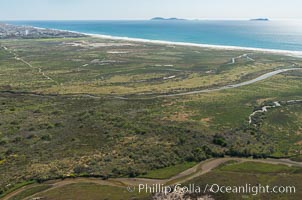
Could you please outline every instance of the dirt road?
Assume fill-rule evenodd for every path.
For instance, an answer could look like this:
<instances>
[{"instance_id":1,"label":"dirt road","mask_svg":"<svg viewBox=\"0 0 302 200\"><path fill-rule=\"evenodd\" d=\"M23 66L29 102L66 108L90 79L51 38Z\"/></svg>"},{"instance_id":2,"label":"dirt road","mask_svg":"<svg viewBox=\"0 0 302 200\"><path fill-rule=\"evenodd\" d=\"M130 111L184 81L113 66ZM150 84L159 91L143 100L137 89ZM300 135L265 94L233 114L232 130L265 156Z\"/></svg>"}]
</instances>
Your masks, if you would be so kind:
<instances>
[{"instance_id":1,"label":"dirt road","mask_svg":"<svg viewBox=\"0 0 302 200\"><path fill-rule=\"evenodd\" d=\"M109 186L120 187L126 188L128 186L137 186L140 184L161 184L170 185L178 183L182 183L187 182L195 178L210 172L222 164L231 161L248 162L246 161L254 162L258 162L272 164L281 164L289 166L293 166L302 167L302 163L298 162L291 161L286 159L259 159L235 158L228 157L224 158L220 158L207 160L202 162L191 168L172 177L168 179L156 179L134 178L114 178L106 180L103 180L99 178L70 178L63 180L57 180L49 181L42 184L44 185L48 185L52 187L34 195L35 196L46 191L52 190L58 188L71 184L80 183L92 183ZM34 184L25 186L9 194L2 199L4 200L8 200L14 196L26 190L39 185L40 184Z\"/></svg>"}]
</instances>

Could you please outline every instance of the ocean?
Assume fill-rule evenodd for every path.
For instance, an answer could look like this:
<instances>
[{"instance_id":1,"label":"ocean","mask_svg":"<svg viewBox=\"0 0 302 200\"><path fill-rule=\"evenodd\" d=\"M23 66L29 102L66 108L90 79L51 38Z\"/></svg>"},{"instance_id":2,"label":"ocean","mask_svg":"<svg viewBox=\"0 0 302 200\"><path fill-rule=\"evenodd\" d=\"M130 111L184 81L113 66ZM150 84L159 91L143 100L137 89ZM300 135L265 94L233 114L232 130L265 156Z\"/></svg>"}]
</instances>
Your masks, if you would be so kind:
<instances>
[{"instance_id":1,"label":"ocean","mask_svg":"<svg viewBox=\"0 0 302 200\"><path fill-rule=\"evenodd\" d=\"M202 20L168 21L146 21L143 20L139 21L9 21L4 23L19 25L27 25L36 27L57 29L73 31L84 33L105 35L119 37L136 38L140 39L190 43L212 45L227 46L268 49L292 51L302 51L302 21L295 20L291 21L251 21L247 20L229 21Z\"/></svg>"}]
</instances>

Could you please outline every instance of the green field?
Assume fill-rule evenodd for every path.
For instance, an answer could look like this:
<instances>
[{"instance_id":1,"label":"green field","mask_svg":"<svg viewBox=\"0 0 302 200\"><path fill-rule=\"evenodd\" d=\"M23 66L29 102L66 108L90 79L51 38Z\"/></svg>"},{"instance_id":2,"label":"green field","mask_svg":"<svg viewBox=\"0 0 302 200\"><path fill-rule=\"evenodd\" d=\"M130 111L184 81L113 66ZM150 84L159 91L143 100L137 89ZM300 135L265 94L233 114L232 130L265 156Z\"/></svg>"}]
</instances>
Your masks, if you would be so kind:
<instances>
[{"instance_id":1,"label":"green field","mask_svg":"<svg viewBox=\"0 0 302 200\"><path fill-rule=\"evenodd\" d=\"M46 185L40 185L42 186L37 186L26 190L18 194L11 198L9 199L12 200L22 200L35 194L39 192L41 192L50 188L50 186Z\"/></svg>"},{"instance_id":2,"label":"green field","mask_svg":"<svg viewBox=\"0 0 302 200\"><path fill-rule=\"evenodd\" d=\"M293 66L301 67L302 59L289 56L243 50L224 50L194 47L149 44L87 37L85 38L0 40L0 192L5 193L19 183L32 180L40 182L68 177L99 177L105 179L112 177L127 177L168 178L190 167L195 163L214 157L230 156L263 158L268 157L299 159L302 153L302 104L298 103L271 109L257 118L258 126L249 125L249 117L254 110L264 105L277 101L302 100L302 71L288 71L250 85L227 90L190 95L155 98L159 95L168 95L199 90L217 88L250 80L268 72ZM254 61L242 57L231 65L231 59L247 53ZM227 170L222 173L232 175Z\"/></svg>"},{"instance_id":3,"label":"green field","mask_svg":"<svg viewBox=\"0 0 302 200\"><path fill-rule=\"evenodd\" d=\"M289 167L285 165L276 165L263 163L249 162L243 162L245 163L241 163L233 164L221 167L219 170L223 171L232 172L236 172L255 173L265 173L263 174L270 173L302 173L301 168L295 167Z\"/></svg>"},{"instance_id":4,"label":"green field","mask_svg":"<svg viewBox=\"0 0 302 200\"><path fill-rule=\"evenodd\" d=\"M196 165L198 163L194 162L185 162L187 163L177 164L173 166L163 168L159 169L154 169L156 170L148 171L146 174L138 176L142 178L160 179L168 179L190 168Z\"/></svg>"},{"instance_id":5,"label":"green field","mask_svg":"<svg viewBox=\"0 0 302 200\"><path fill-rule=\"evenodd\" d=\"M300 180L302 177L302 167L289 167L285 165L264 163L252 161L239 162L229 161L215 169L182 185L190 187L190 185L199 186L200 188L204 188L208 185L216 184L222 186L226 186L239 187L248 184L251 186L270 186L270 188L287 186L295 188L284 193L273 194L264 192L260 193L255 193L255 190L244 193L236 194L235 193L231 194L215 193L209 191L198 193L188 193L186 197L193 199L204 197L208 195L212 198L219 200L236 199L300 199L302 186ZM49 183L44 183L30 187L22 191L10 199L11 200L39 198L50 200L67 199L73 199L82 200L89 199L93 200L106 199L114 200L127 199L136 199L138 200L151 199L151 194L144 191L138 193L138 188L133 192L128 192L125 187L106 186L92 182L90 183L81 182L80 179L78 183L69 183L53 186Z\"/></svg>"},{"instance_id":6,"label":"green field","mask_svg":"<svg viewBox=\"0 0 302 200\"><path fill-rule=\"evenodd\" d=\"M207 193L217 200L226 200L253 199L253 200L260 199L289 199L293 200L297 199L301 199L302 184L301 183L302 173L301 168L290 167L283 165L268 164L252 162L246 162L242 163L234 163L220 167L217 169L207 174L193 180L186 184L195 184L203 188L208 184L217 184L221 186L244 186L249 183L252 186L262 185L263 186L269 185L270 187L281 186L294 186L296 191L293 190L292 193L288 192L280 193L276 194L268 193L257 194L252 192L247 193L235 194L225 194L219 193L215 194L208 191ZM202 196L206 195L202 193L193 195L191 197Z\"/></svg>"},{"instance_id":7,"label":"green field","mask_svg":"<svg viewBox=\"0 0 302 200\"><path fill-rule=\"evenodd\" d=\"M148 199L148 195L144 194L140 194L136 192L132 193L129 192L123 188L114 187L108 186L103 186L91 183L80 183L76 184L72 184L48 191L39 193L39 195L34 195L32 196L42 197L46 200L64 200L66 199L83 200L87 199L92 200L116 200L135 199L139 199L141 200Z\"/></svg>"}]
</instances>

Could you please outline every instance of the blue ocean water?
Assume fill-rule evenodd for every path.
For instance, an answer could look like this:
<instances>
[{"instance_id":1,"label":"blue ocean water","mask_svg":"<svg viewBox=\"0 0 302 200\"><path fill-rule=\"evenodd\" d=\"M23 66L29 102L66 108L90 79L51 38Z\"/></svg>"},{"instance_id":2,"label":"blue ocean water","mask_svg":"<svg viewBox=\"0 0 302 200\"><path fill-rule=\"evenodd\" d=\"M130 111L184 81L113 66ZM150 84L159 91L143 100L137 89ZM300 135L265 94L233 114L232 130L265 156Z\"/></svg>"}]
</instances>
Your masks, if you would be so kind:
<instances>
[{"instance_id":1,"label":"blue ocean water","mask_svg":"<svg viewBox=\"0 0 302 200\"><path fill-rule=\"evenodd\" d=\"M145 39L192 43L203 44L232 46L258 48L282 50L302 51L302 21L242 21L224 21L202 20L172 21L145 21L140 21L10 21L5 23L20 25L27 25L44 28L50 28L74 31L85 33L106 35L124 37Z\"/></svg>"}]
</instances>

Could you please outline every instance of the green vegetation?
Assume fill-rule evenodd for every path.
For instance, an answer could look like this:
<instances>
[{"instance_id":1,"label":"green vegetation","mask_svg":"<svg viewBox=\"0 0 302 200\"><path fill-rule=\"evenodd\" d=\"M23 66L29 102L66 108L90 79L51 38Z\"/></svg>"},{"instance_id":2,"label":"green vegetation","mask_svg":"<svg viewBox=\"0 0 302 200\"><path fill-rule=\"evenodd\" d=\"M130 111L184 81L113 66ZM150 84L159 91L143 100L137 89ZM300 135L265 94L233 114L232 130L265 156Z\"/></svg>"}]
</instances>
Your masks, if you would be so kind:
<instances>
[{"instance_id":1,"label":"green vegetation","mask_svg":"<svg viewBox=\"0 0 302 200\"><path fill-rule=\"evenodd\" d=\"M6 189L4 193L3 191L0 195L0 198L3 197L8 194L20 188L28 185L33 184L36 182L34 181L23 181L25 182L21 182L13 185L6 185Z\"/></svg>"},{"instance_id":2,"label":"green vegetation","mask_svg":"<svg viewBox=\"0 0 302 200\"><path fill-rule=\"evenodd\" d=\"M266 114L264 122L260 128L261 131L264 132L276 141L275 145L275 149L276 149L272 155L275 157L288 157L297 156L301 155L302 140L301 138L302 128L301 124L302 120L302 104L297 104L293 105L285 106L281 108L272 110Z\"/></svg>"},{"instance_id":3,"label":"green vegetation","mask_svg":"<svg viewBox=\"0 0 302 200\"><path fill-rule=\"evenodd\" d=\"M26 191L21 192L18 194L9 199L10 200L24 200L26 198L35 194L43 191L50 188L52 186L46 185L39 185L41 186L37 186L24 190Z\"/></svg>"},{"instance_id":4,"label":"green vegetation","mask_svg":"<svg viewBox=\"0 0 302 200\"><path fill-rule=\"evenodd\" d=\"M300 168L293 167L289 167L285 165L269 164L265 163L249 162L244 162L242 163L238 163L224 166L219 169L220 171L224 171L248 173L287 173L302 172Z\"/></svg>"},{"instance_id":5,"label":"green vegetation","mask_svg":"<svg viewBox=\"0 0 302 200\"><path fill-rule=\"evenodd\" d=\"M228 194L216 193L218 194L208 193L216 200L224 200L257 199L288 199L297 200L301 199L302 192L302 182L301 184L302 173L301 168L289 167L283 165L267 164L255 162L245 162L243 163L229 163L209 173L190 181L191 182L186 184L194 184L199 186L203 188L208 184L217 184L221 186L244 186L249 183L252 186L256 186L260 184L263 186L269 185L270 187L279 186L295 186L296 190L296 193L286 193L280 194L265 193L254 195L252 193L242 194L236 194L232 193ZM199 194L197 195L192 195L192 197L201 196L206 194Z\"/></svg>"},{"instance_id":6,"label":"green vegetation","mask_svg":"<svg viewBox=\"0 0 302 200\"><path fill-rule=\"evenodd\" d=\"M248 122L249 115L257 108L275 101L284 101L302 99L302 73L298 71L283 73L251 85L217 92L175 97L153 98L162 94L171 94L209 88L213 88L246 81L268 72L293 65L301 66L302 60L294 57L240 50L218 50L205 48L163 45L107 40L87 37L83 38L13 40L0 40L0 194L10 191L7 185L14 185L30 180L42 182L51 179L82 176L107 178L114 177L139 177L162 178L169 177L191 166L189 163L199 162L212 157L221 157L226 155L257 158L274 157L299 157L301 153L302 129L302 104L288 105L272 109L258 118L259 126L251 126ZM247 53L256 61L241 58L234 64L229 64L232 58Z\"/></svg>"},{"instance_id":7,"label":"green vegetation","mask_svg":"<svg viewBox=\"0 0 302 200\"><path fill-rule=\"evenodd\" d=\"M59 199L67 199L88 200L86 199L93 200L117 200L134 199L138 199L142 200L144 199L148 199L146 194L135 192L131 193L126 190L125 188L121 188L108 186L104 186L92 183L78 183L76 184L72 184L68 185L42 193L38 193L40 194L36 196L38 197L44 197L42 198L46 200Z\"/></svg>"},{"instance_id":8,"label":"green vegetation","mask_svg":"<svg viewBox=\"0 0 302 200\"><path fill-rule=\"evenodd\" d=\"M164 168L154 170L150 171L147 172L149 173L139 176L142 178L160 179L168 179L190 168L196 165L198 163L194 162L185 162L187 163L179 164L172 166Z\"/></svg>"},{"instance_id":9,"label":"green vegetation","mask_svg":"<svg viewBox=\"0 0 302 200\"><path fill-rule=\"evenodd\" d=\"M302 155L298 155L298 156L291 157L290 159L297 162L302 162Z\"/></svg>"},{"instance_id":10,"label":"green vegetation","mask_svg":"<svg viewBox=\"0 0 302 200\"><path fill-rule=\"evenodd\" d=\"M285 165L262 163L259 161L228 161L217 168L182 185L193 185L203 188L207 185L216 184L223 186L244 186L248 184L251 186L270 186L270 189L276 186L287 187L285 186L295 187L295 191L284 193L264 193L264 192L255 194L255 189L249 192L237 194L235 193L216 193L216 194L209 192L201 193L187 194L187 198L189 196L193 198L202 197L207 194L219 200L236 199L292 199L300 199L302 185L300 180L302 177L302 168L296 167L289 167ZM146 194L145 192L138 193L138 191L130 192L123 186L123 184L114 179L103 181L99 179L69 179L62 181L53 181L34 185L23 190L22 190L9 200L15 199L40 198L49 200L52 199L76 199L80 200L89 199L141 199L139 200L150 199L150 194ZM116 186L105 186L102 184L112 184ZM85 181L90 181L90 183L86 183ZM120 185L123 187L116 187Z\"/></svg>"}]
</instances>

